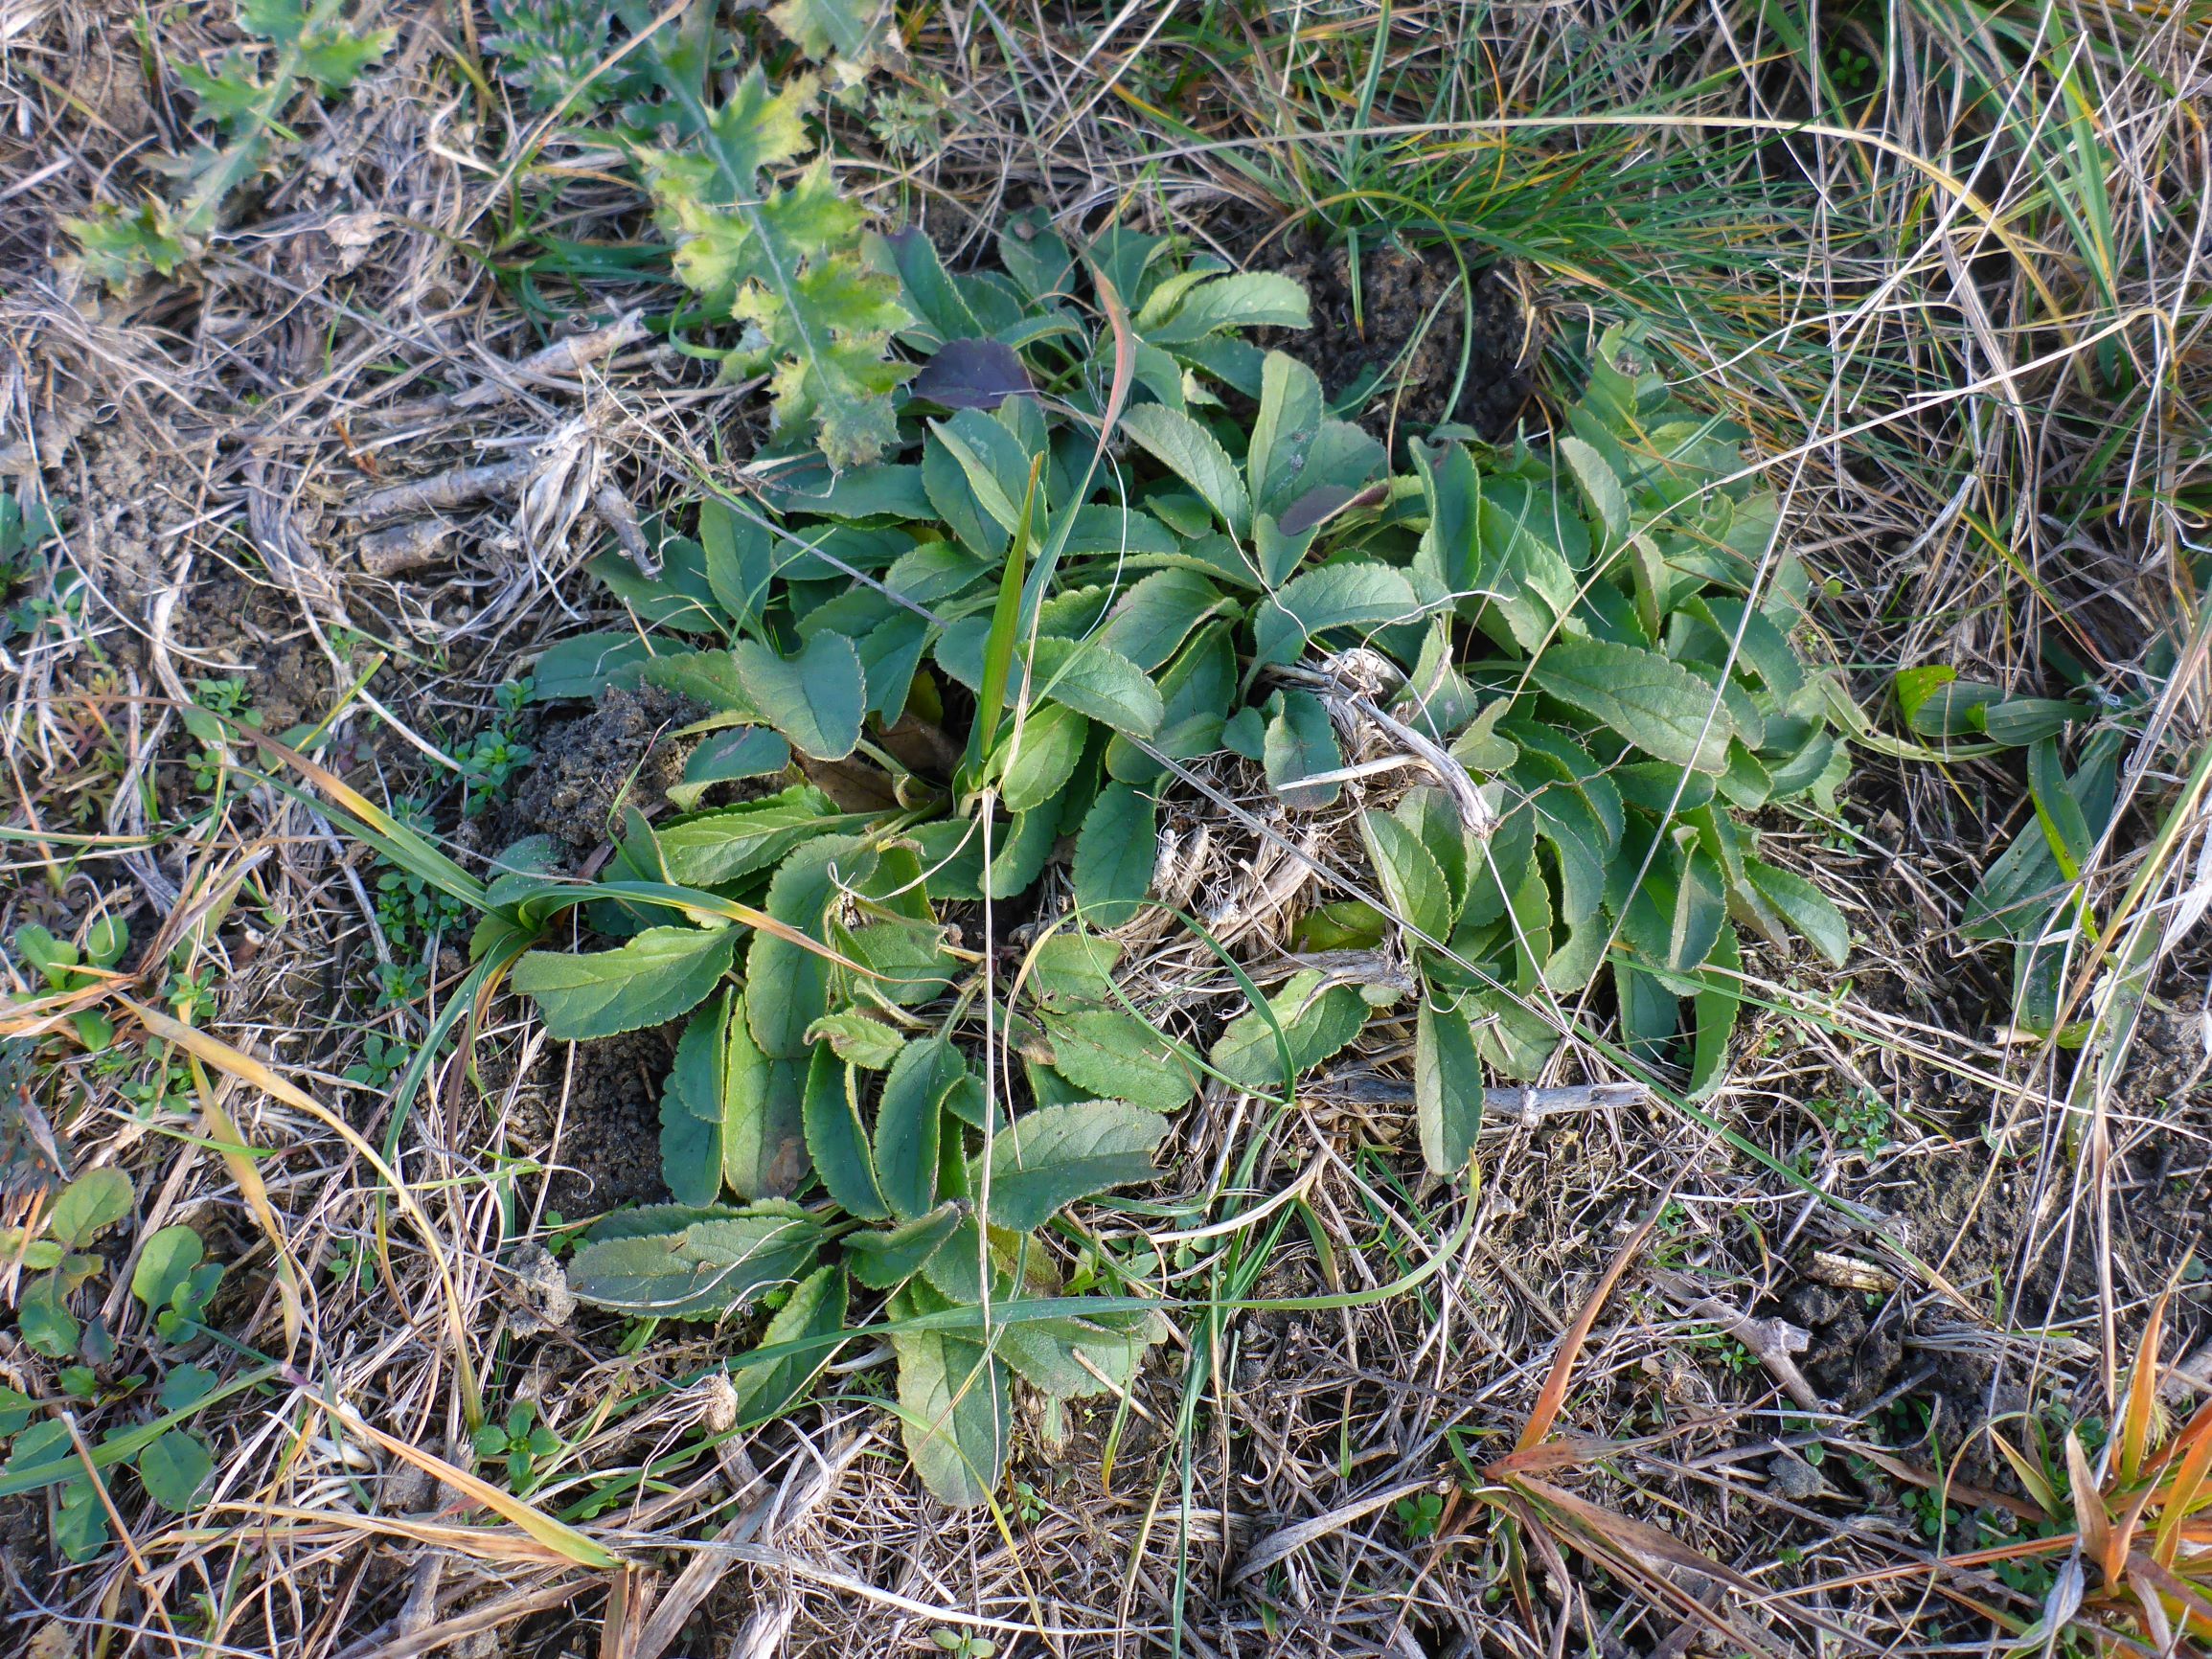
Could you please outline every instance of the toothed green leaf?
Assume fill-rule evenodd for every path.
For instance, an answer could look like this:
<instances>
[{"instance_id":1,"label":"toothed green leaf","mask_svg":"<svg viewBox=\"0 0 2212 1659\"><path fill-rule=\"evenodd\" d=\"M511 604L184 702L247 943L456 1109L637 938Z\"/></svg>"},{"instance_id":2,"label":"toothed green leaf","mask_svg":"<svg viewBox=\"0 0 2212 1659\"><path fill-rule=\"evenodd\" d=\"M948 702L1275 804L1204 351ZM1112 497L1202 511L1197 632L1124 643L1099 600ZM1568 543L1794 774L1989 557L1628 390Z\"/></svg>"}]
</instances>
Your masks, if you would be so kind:
<instances>
[{"instance_id":1,"label":"toothed green leaf","mask_svg":"<svg viewBox=\"0 0 2212 1659\"><path fill-rule=\"evenodd\" d=\"M1593 639L1556 642L1544 650L1530 671L1540 690L1592 717L1657 760L1711 775L1726 770L1728 742L1736 728L1722 699L1688 670L1656 652Z\"/></svg>"},{"instance_id":2,"label":"toothed green leaf","mask_svg":"<svg viewBox=\"0 0 2212 1659\"><path fill-rule=\"evenodd\" d=\"M719 995L694 1012L681 1036L660 1099L661 1166L664 1184L679 1202L703 1206L718 1198L722 1185L724 1036L729 1021L728 998Z\"/></svg>"},{"instance_id":3,"label":"toothed green leaf","mask_svg":"<svg viewBox=\"0 0 2212 1659\"><path fill-rule=\"evenodd\" d=\"M603 1237L596 1229L566 1265L570 1290L580 1301L627 1312L663 1318L715 1318L747 1303L765 1290L790 1283L811 1271L822 1238L821 1223L796 1207L773 1203L712 1212L668 1232L639 1234L618 1229Z\"/></svg>"},{"instance_id":4,"label":"toothed green leaf","mask_svg":"<svg viewBox=\"0 0 2212 1659\"><path fill-rule=\"evenodd\" d=\"M808 57L818 60L833 56L860 68L880 60L890 47L892 10L888 0L784 0L769 8L769 18Z\"/></svg>"},{"instance_id":5,"label":"toothed green leaf","mask_svg":"<svg viewBox=\"0 0 2212 1659\"><path fill-rule=\"evenodd\" d=\"M865 675L857 649L846 635L824 631L810 637L796 657L786 659L757 641L741 640L731 648L737 673L752 705L801 752L819 760L839 761L852 754L859 739L867 703Z\"/></svg>"},{"instance_id":6,"label":"toothed green leaf","mask_svg":"<svg viewBox=\"0 0 2212 1659\"><path fill-rule=\"evenodd\" d=\"M1156 858L1156 805L1151 796L1121 783L1106 784L1084 819L1078 836L1073 872L1074 898L1080 914L1093 926L1109 929L1123 926L1136 915L1150 890Z\"/></svg>"},{"instance_id":7,"label":"toothed green leaf","mask_svg":"<svg viewBox=\"0 0 2212 1659\"><path fill-rule=\"evenodd\" d=\"M673 239L675 274L712 309L749 326L748 338L728 358L732 372L770 374L772 425L778 432L811 431L833 468L871 463L896 441L897 429L889 394L912 369L887 359L891 332L912 321L901 304L898 276L869 268L859 250L860 209L840 196L826 162L816 162L790 185L761 190L760 175L812 148L802 117L815 91L808 78L797 78L771 95L757 62L724 102L704 114L704 155L644 148L639 151L663 232Z\"/></svg>"},{"instance_id":8,"label":"toothed green leaf","mask_svg":"<svg viewBox=\"0 0 2212 1659\"><path fill-rule=\"evenodd\" d=\"M998 1131L987 1154L977 1159L969 1178L993 1225L1020 1233L1040 1226L1064 1205L1116 1187L1148 1181L1155 1174L1152 1154L1167 1132L1167 1120L1158 1113L1118 1101L1096 1101L1036 1110Z\"/></svg>"},{"instance_id":9,"label":"toothed green leaf","mask_svg":"<svg viewBox=\"0 0 2212 1659\"><path fill-rule=\"evenodd\" d=\"M1482 1069L1471 1019L1463 1006L1424 997L1417 1015L1414 1073L1417 1127L1425 1160L1433 1173L1454 1179L1464 1172L1481 1126L1485 1100Z\"/></svg>"},{"instance_id":10,"label":"toothed green leaf","mask_svg":"<svg viewBox=\"0 0 2212 1659\"><path fill-rule=\"evenodd\" d=\"M745 972L747 1023L762 1052L773 1058L799 1058L807 1053L806 1030L828 1011L831 966L820 954L764 930L755 934L747 949ZM769 886L764 907L771 917L819 942L826 940L825 913L840 890L840 880L855 880L868 858L857 837L819 836L802 844L785 858Z\"/></svg>"},{"instance_id":11,"label":"toothed green leaf","mask_svg":"<svg viewBox=\"0 0 2212 1659\"><path fill-rule=\"evenodd\" d=\"M926 1489L943 1503L969 1508L985 1502L999 1482L1012 1441L1012 1403L1007 1366L964 1331L900 1329L898 1322L951 1306L924 1286L910 1284L894 1298L885 1311L892 1323L890 1338L899 1365L898 1398L902 1441Z\"/></svg>"},{"instance_id":12,"label":"toothed green leaf","mask_svg":"<svg viewBox=\"0 0 2212 1659\"><path fill-rule=\"evenodd\" d=\"M940 1036L907 1044L887 1073L877 1113L873 1156L879 1191L895 1216L907 1221L928 1211L935 1204L944 1098L967 1072L966 1060L952 1044Z\"/></svg>"},{"instance_id":13,"label":"toothed green leaf","mask_svg":"<svg viewBox=\"0 0 2212 1659\"><path fill-rule=\"evenodd\" d=\"M1388 565L1354 563L1325 566L1293 578L1277 596L1261 604L1254 617L1255 661L1264 664L1293 662L1327 632L1340 628L1363 634L1382 625L1414 620L1421 603L1405 575Z\"/></svg>"},{"instance_id":14,"label":"toothed green leaf","mask_svg":"<svg viewBox=\"0 0 2212 1659\"><path fill-rule=\"evenodd\" d=\"M660 926L647 929L615 949L581 955L535 949L519 959L511 980L513 989L536 1000L549 1035L560 1040L585 1040L667 1022L686 1012L710 994L731 966L737 936L735 929Z\"/></svg>"},{"instance_id":15,"label":"toothed green leaf","mask_svg":"<svg viewBox=\"0 0 2212 1659\"><path fill-rule=\"evenodd\" d=\"M730 1375L738 1396L737 1428L762 1425L784 1414L799 1401L815 1376L836 1356L836 1347L827 1344L760 1365L735 1369ZM764 1328L757 1350L836 1335L844 1327L849 1292L844 1270L836 1265L821 1266L795 1286L787 1300Z\"/></svg>"},{"instance_id":16,"label":"toothed green leaf","mask_svg":"<svg viewBox=\"0 0 2212 1659\"><path fill-rule=\"evenodd\" d=\"M1243 476L1217 440L1188 415L1154 402L1129 408L1123 414L1122 428L1187 484L1204 500L1232 536L1242 541L1251 533L1251 505Z\"/></svg>"},{"instance_id":17,"label":"toothed green leaf","mask_svg":"<svg viewBox=\"0 0 2212 1659\"><path fill-rule=\"evenodd\" d=\"M1235 1083L1251 1090L1272 1093L1344 1048L1365 1024L1368 1007L1357 989L1343 984L1322 989L1322 974L1311 969L1295 973L1268 1001L1266 1014L1255 1010L1232 1019L1216 1043L1210 1058L1213 1066Z\"/></svg>"},{"instance_id":18,"label":"toothed green leaf","mask_svg":"<svg viewBox=\"0 0 2212 1659\"><path fill-rule=\"evenodd\" d=\"M1117 1098L1152 1110L1171 1112L1192 1097L1197 1086L1190 1067L1159 1033L1126 1011L1099 1009L1045 1018L1046 1030L1052 1044L1055 1069L1078 1086L1097 1096Z\"/></svg>"},{"instance_id":19,"label":"toothed green leaf","mask_svg":"<svg viewBox=\"0 0 2212 1659\"><path fill-rule=\"evenodd\" d=\"M1343 763L1331 716L1319 698L1305 691L1289 690L1273 693L1265 728L1264 766L1267 781L1288 807L1310 811L1334 803L1341 790L1341 784L1305 784L1300 780L1338 770Z\"/></svg>"},{"instance_id":20,"label":"toothed green leaf","mask_svg":"<svg viewBox=\"0 0 2212 1659\"><path fill-rule=\"evenodd\" d=\"M744 1200L783 1197L796 1193L811 1171L803 1118L807 1063L797 1058L769 1058L754 1043L746 1015L746 997L732 998L732 1012L724 1036L720 1107L721 1173L728 1186Z\"/></svg>"}]
</instances>

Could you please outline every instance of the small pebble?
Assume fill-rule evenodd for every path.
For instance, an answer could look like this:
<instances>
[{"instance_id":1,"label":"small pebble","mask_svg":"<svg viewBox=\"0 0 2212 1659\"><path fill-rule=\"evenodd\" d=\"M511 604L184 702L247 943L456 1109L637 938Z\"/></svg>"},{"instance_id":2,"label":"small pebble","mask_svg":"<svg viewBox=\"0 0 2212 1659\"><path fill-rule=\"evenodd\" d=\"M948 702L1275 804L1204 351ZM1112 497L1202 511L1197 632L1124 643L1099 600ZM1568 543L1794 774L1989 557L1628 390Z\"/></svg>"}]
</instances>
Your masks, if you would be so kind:
<instances>
[{"instance_id":1,"label":"small pebble","mask_svg":"<svg viewBox=\"0 0 2212 1659\"><path fill-rule=\"evenodd\" d=\"M1783 1450L1770 1459L1767 1466L1767 1472L1776 1494L1794 1502L1803 1502L1819 1494L1824 1489L1823 1479L1817 1470L1799 1457Z\"/></svg>"}]
</instances>

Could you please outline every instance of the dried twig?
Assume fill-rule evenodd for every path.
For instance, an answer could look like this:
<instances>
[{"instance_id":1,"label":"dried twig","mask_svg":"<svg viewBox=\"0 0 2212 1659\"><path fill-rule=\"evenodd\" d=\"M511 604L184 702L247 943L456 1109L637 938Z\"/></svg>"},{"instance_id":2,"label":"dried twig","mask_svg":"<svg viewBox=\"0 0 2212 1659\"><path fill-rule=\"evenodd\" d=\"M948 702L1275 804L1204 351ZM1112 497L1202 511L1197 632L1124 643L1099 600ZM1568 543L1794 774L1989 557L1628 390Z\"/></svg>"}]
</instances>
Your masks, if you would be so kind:
<instances>
[{"instance_id":1,"label":"dried twig","mask_svg":"<svg viewBox=\"0 0 2212 1659\"><path fill-rule=\"evenodd\" d=\"M1271 670L1277 677L1312 688L1340 715L1347 713L1374 724L1408 752L1406 760L1426 768L1452 797L1469 832L1485 837L1495 827L1498 814L1462 763L1432 739L1381 709L1374 699L1401 677L1398 670L1379 653L1364 649L1336 653L1316 670L1301 667L1280 668ZM1309 785L1350 775L1357 769L1348 767L1344 772L1320 774L1301 781Z\"/></svg>"},{"instance_id":2,"label":"dried twig","mask_svg":"<svg viewBox=\"0 0 2212 1659\"><path fill-rule=\"evenodd\" d=\"M1653 1283L1695 1316L1721 1326L1725 1334L1739 1341L1765 1366L1793 1401L1807 1411L1823 1414L1831 1409L1804 1376L1793 1356L1809 1350L1811 1339L1809 1331L1785 1320L1753 1318L1704 1291L1685 1275L1654 1265L1648 1271Z\"/></svg>"},{"instance_id":3,"label":"dried twig","mask_svg":"<svg viewBox=\"0 0 2212 1659\"><path fill-rule=\"evenodd\" d=\"M663 566L647 540L631 505L619 488L608 482L601 484L593 494L592 502L600 516L613 534L624 552L644 577L650 579L660 575Z\"/></svg>"},{"instance_id":4,"label":"dried twig","mask_svg":"<svg viewBox=\"0 0 2212 1659\"><path fill-rule=\"evenodd\" d=\"M376 491L351 506L348 513L357 521L374 522L436 513L489 498L505 498L518 493L536 472L539 463L534 454L496 463L462 468Z\"/></svg>"},{"instance_id":5,"label":"dried twig","mask_svg":"<svg viewBox=\"0 0 2212 1659\"><path fill-rule=\"evenodd\" d=\"M434 563L444 550L453 528L451 521L438 517L413 519L363 535L356 545L355 554L359 565L367 574L385 580Z\"/></svg>"},{"instance_id":6,"label":"dried twig","mask_svg":"<svg viewBox=\"0 0 2212 1659\"><path fill-rule=\"evenodd\" d=\"M567 389L578 372L648 336L641 312L629 311L604 328L559 340L518 360L488 364L488 378L464 391L395 405L373 413L383 425L396 425L431 416L489 408L517 397L528 387Z\"/></svg>"}]
</instances>

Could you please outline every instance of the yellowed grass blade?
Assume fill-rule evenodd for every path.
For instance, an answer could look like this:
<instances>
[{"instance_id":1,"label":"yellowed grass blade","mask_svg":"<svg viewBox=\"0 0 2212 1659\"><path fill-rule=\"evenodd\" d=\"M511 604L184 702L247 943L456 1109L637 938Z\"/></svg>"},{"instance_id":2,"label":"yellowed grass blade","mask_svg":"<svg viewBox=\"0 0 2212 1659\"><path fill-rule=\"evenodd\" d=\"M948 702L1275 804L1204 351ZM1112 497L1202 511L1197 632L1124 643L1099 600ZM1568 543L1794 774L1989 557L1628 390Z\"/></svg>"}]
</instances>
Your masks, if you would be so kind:
<instances>
[{"instance_id":1,"label":"yellowed grass blade","mask_svg":"<svg viewBox=\"0 0 2212 1659\"><path fill-rule=\"evenodd\" d=\"M1532 1496L1552 1507L1603 1540L1612 1550L1631 1559L1667 1569L1682 1569L1713 1579L1747 1598L1760 1601L1766 1594L1757 1583L1653 1525L1606 1509L1549 1483L1524 1477L1515 1483Z\"/></svg>"},{"instance_id":2,"label":"yellowed grass blade","mask_svg":"<svg viewBox=\"0 0 2212 1659\"><path fill-rule=\"evenodd\" d=\"M2184 1579L2138 1552L2127 1558L2132 1584L2140 1578L2150 1589L2170 1597L2178 1603L2187 1625L2201 1635L2212 1632L2212 1599L2207 1599L2204 1587Z\"/></svg>"},{"instance_id":3,"label":"yellowed grass blade","mask_svg":"<svg viewBox=\"0 0 2212 1659\"><path fill-rule=\"evenodd\" d=\"M219 1102L196 1055L187 1057L198 1099L207 1138L216 1145L226 1168L273 1248L288 1362L297 1349L303 1323L300 1276L254 1159L246 1154L244 1138Z\"/></svg>"},{"instance_id":4,"label":"yellowed grass blade","mask_svg":"<svg viewBox=\"0 0 2212 1659\"><path fill-rule=\"evenodd\" d=\"M570 1556L527 1534L398 1517L314 1510L265 1504L235 1503L209 1506L208 1513L231 1512L251 1520L256 1537L292 1536L311 1539L319 1533L351 1533L401 1539L444 1549L493 1564L524 1566L558 1566L576 1563ZM160 1534L160 1543L236 1541L236 1532L201 1529Z\"/></svg>"},{"instance_id":5,"label":"yellowed grass blade","mask_svg":"<svg viewBox=\"0 0 2212 1659\"><path fill-rule=\"evenodd\" d=\"M1948 1477L1869 1447L1864 1454L1877 1466L1906 1483L1941 1494L1947 1503L1954 1498L1971 1507L2002 1510L2025 1521L2037 1522L2056 1513L2058 1506L2055 1500L2049 1509L2041 1509L2012 1495Z\"/></svg>"},{"instance_id":6,"label":"yellowed grass blade","mask_svg":"<svg viewBox=\"0 0 2212 1659\"><path fill-rule=\"evenodd\" d=\"M85 966L74 971L101 975L102 982L64 991L54 991L10 1003L0 1017L0 1036L35 1039L62 1027L71 1015L96 1008L110 998L115 983L131 984L137 976L117 974Z\"/></svg>"},{"instance_id":7,"label":"yellowed grass blade","mask_svg":"<svg viewBox=\"0 0 2212 1659\"><path fill-rule=\"evenodd\" d=\"M542 1512L526 1501L425 1450L376 1427L344 1403L321 1395L309 1396L340 1420L351 1433L368 1441L510 1521L557 1555L581 1565L602 1569L619 1568L622 1559L582 1532Z\"/></svg>"},{"instance_id":8,"label":"yellowed grass blade","mask_svg":"<svg viewBox=\"0 0 2212 1659\"><path fill-rule=\"evenodd\" d=\"M2167 1484L2153 1555L2159 1564L2170 1567L2175 1563L2181 1526L2204 1491L2207 1472L2212 1469L2212 1399L2206 1400L2176 1438L2176 1444L2184 1447L2178 1466Z\"/></svg>"},{"instance_id":9,"label":"yellowed grass blade","mask_svg":"<svg viewBox=\"0 0 2212 1659\"><path fill-rule=\"evenodd\" d=\"M202 1061L312 1116L342 1138L370 1164L391 1188L422 1237L437 1273L446 1306L458 1382L462 1389L466 1415L472 1427L482 1420L481 1398L467 1343L467 1326L460 1296L437 1231L409 1188L353 1126L262 1062L207 1034L127 997L117 997L151 1034L178 1045Z\"/></svg>"},{"instance_id":10,"label":"yellowed grass blade","mask_svg":"<svg viewBox=\"0 0 2212 1659\"><path fill-rule=\"evenodd\" d=\"M481 896L484 885L376 804L314 760L255 728L240 726L237 734L280 757L325 792L331 800L378 834L422 848L419 855L437 866L440 874L459 891L472 891Z\"/></svg>"},{"instance_id":11,"label":"yellowed grass blade","mask_svg":"<svg viewBox=\"0 0 2212 1659\"><path fill-rule=\"evenodd\" d=\"M2062 1510L2060 1497L2040 1469L1993 1428L1989 1433L1990 1440L2006 1461L2039 1508L2044 1515L2056 1515Z\"/></svg>"}]
</instances>

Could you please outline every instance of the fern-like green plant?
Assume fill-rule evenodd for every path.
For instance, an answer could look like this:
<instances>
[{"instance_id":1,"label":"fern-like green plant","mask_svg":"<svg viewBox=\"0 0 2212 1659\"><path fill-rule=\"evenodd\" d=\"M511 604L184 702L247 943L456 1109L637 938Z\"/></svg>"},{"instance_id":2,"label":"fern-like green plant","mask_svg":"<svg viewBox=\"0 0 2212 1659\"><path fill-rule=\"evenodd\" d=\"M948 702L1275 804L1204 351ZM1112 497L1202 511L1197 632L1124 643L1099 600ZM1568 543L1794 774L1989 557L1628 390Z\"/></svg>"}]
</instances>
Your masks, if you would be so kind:
<instances>
[{"instance_id":1,"label":"fern-like green plant","mask_svg":"<svg viewBox=\"0 0 2212 1659\"><path fill-rule=\"evenodd\" d=\"M194 123L209 134L186 155L156 164L175 180L173 196L147 195L134 209L103 202L85 217L65 219L62 227L80 243L79 264L85 274L120 291L149 270L168 276L198 253L220 225L229 199L260 171L288 133L284 116L306 92L326 98L344 91L387 50L396 33L390 28L365 30L346 16L345 0L240 0L237 13L239 31L269 48L256 58L231 50L214 71L187 64L178 73L196 102Z\"/></svg>"},{"instance_id":2,"label":"fern-like green plant","mask_svg":"<svg viewBox=\"0 0 2212 1659\"><path fill-rule=\"evenodd\" d=\"M825 156L787 181L785 170L816 148L805 119L820 86L811 73L771 86L761 61L753 61L725 98L715 91L738 42L714 25L714 6L696 5L674 25L652 30L655 8L630 0L596 6L561 0L551 8L495 4L495 47L509 76L539 104L562 109L581 125L604 107L618 111L610 133L631 156L680 280L696 296L695 321L738 325L735 345L693 350L720 359L728 375L769 375L773 427L791 442L816 441L834 467L875 461L897 437L890 394L912 370L889 355L892 332L909 324L895 276L871 268L861 257L862 213L840 195ZM887 9L880 1L787 0L770 16L808 56L865 62L884 31ZM645 35L617 70L592 79L618 22L628 36Z\"/></svg>"}]
</instances>

